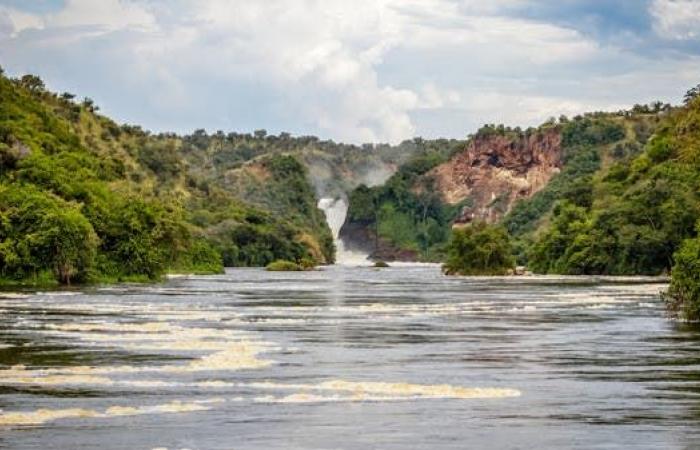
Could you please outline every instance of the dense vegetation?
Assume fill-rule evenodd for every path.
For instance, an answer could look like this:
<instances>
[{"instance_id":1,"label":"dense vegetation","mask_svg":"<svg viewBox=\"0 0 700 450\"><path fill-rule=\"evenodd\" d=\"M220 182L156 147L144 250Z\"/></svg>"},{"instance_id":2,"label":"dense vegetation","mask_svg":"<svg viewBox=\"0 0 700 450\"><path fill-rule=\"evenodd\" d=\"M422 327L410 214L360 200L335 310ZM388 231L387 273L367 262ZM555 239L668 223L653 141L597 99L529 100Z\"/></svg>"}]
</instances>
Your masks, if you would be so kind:
<instances>
[{"instance_id":1,"label":"dense vegetation","mask_svg":"<svg viewBox=\"0 0 700 450\"><path fill-rule=\"evenodd\" d=\"M452 275L506 275L515 268L515 262L512 252L509 236L506 229L500 226L489 225L482 222L478 222L453 230L448 246L447 256L443 269L445 273Z\"/></svg>"},{"instance_id":2,"label":"dense vegetation","mask_svg":"<svg viewBox=\"0 0 700 450\"><path fill-rule=\"evenodd\" d=\"M541 273L579 274L652 275L671 273L672 282L667 296L671 310L687 320L700 320L700 248L697 224L700 217L700 99L696 88L688 92L684 107L672 108L658 103L646 108L637 106L633 110L617 114L594 114L562 124L565 164L563 170L539 193L517 205L503 222L515 238L518 259L532 270Z\"/></svg>"},{"instance_id":3,"label":"dense vegetation","mask_svg":"<svg viewBox=\"0 0 700 450\"><path fill-rule=\"evenodd\" d=\"M186 223L181 205L175 198L156 198L140 193L137 185L128 181L129 163L105 147L88 150L85 139L109 129L110 123L93 114L88 103L75 104L65 96L59 97L45 91L40 80L32 76L26 76L18 80L0 79L0 276L7 281L34 280L44 282L55 281L65 283L84 281L97 278L124 278L135 279L156 278L171 265L187 265L195 271L199 265L217 269L221 266L196 238L196 231Z\"/></svg>"},{"instance_id":4,"label":"dense vegetation","mask_svg":"<svg viewBox=\"0 0 700 450\"><path fill-rule=\"evenodd\" d=\"M592 181L592 199L589 205L578 205L563 199L554 209L550 223L540 230L530 251L529 266L544 273L641 274L672 273L672 282L669 294L671 308L687 319L700 319L700 285L698 278L698 243L696 223L700 217L700 99L690 91L684 107L667 112L646 145L643 152L628 161L614 164L596 174Z\"/></svg>"},{"instance_id":5,"label":"dense vegetation","mask_svg":"<svg viewBox=\"0 0 700 450\"><path fill-rule=\"evenodd\" d=\"M666 297L671 311L686 320L700 320L700 238L692 238L684 241L680 248L674 255L674 259L675 263L672 272L672 279L670 287ZM698 230L700 233L700 221L698 224Z\"/></svg>"},{"instance_id":6,"label":"dense vegetation","mask_svg":"<svg viewBox=\"0 0 700 450\"><path fill-rule=\"evenodd\" d=\"M525 248L531 245L532 234L548 215L557 201L564 199L586 206L592 201L592 182L594 174L611 161L627 160L640 152L660 113L668 109L668 105L658 105L653 108L637 108L638 112L625 112L617 114L595 113L569 119L562 117L559 121L551 120L539 127L525 130L497 125L487 125L478 130L470 139L483 139L494 135L503 136L516 140L552 129L562 135L563 168L544 189L529 199L518 203L503 221L509 232L516 238L515 246L519 262L524 263L526 259ZM448 205L427 172L465 149L466 141L433 141L398 170L384 185L371 188L361 186L351 192L348 218L351 224L363 227L373 235L378 235L378 241L400 250L409 250L418 259L428 261L440 261L444 259L453 221L471 201L468 197L462 204Z\"/></svg>"},{"instance_id":7,"label":"dense vegetation","mask_svg":"<svg viewBox=\"0 0 700 450\"><path fill-rule=\"evenodd\" d=\"M0 76L0 279L2 283L71 283L95 281L159 279L166 271L219 272L225 266L263 266L278 259L332 262L334 250L330 233L319 210L306 166L282 152L270 151L221 177L218 168L193 166L198 139L213 139L200 132L182 138L171 134L152 135L134 126L118 125L101 114L89 98L77 103L71 94L58 95L47 91L39 77L28 75L16 80ZM264 180L246 176L250 173L265 174Z\"/></svg>"},{"instance_id":8,"label":"dense vegetation","mask_svg":"<svg viewBox=\"0 0 700 450\"><path fill-rule=\"evenodd\" d=\"M675 108L658 102L615 113L593 113L569 119L550 120L541 127L553 128L561 134L563 167L544 189L517 204L502 221L513 242L513 252L518 262L539 273L580 274L673 274L668 297L672 309L687 319L700 319L700 261L697 225L700 211L700 87L688 92L684 106ZM453 222L462 205L452 208L445 205L425 173L465 145L457 142L456 148L435 149L403 167L383 186L372 188L360 187L351 193L350 221L374 231L379 240L404 249L413 249L418 259L446 259L446 270L451 273L500 273L502 269L484 269L484 257L475 253L479 245L489 248L487 236L496 240L496 231L484 232L481 224L453 231L449 244L445 244ZM477 133L516 135L531 132L499 126L486 126ZM477 237L485 241L476 246ZM499 239L507 240L501 232Z\"/></svg>"},{"instance_id":9,"label":"dense vegetation","mask_svg":"<svg viewBox=\"0 0 700 450\"><path fill-rule=\"evenodd\" d=\"M348 221L372 231L375 237L394 247L414 252L419 259L427 261L440 261L444 255L444 246L448 238L451 222L461 209L461 205L453 206L444 203L433 185L433 180L425 175L428 171L447 160L464 146L464 141L452 140L442 140L426 141L418 140L419 151L392 176L385 184L372 188L362 185L350 193L349 200Z\"/></svg>"},{"instance_id":10,"label":"dense vegetation","mask_svg":"<svg viewBox=\"0 0 700 450\"><path fill-rule=\"evenodd\" d=\"M154 280L168 271L219 272L225 266L266 266L278 260L303 268L334 261L334 249L331 234L317 205L319 195L335 196L350 191L349 222L367 231L376 248L384 245L408 252L417 260L444 261L448 273L478 274L507 272L514 264L511 254L535 272L574 274L673 274L668 297L671 309L687 319L700 319L700 237L700 87L689 91L683 107L675 108L658 103L615 113L595 113L549 121L541 126L561 134L562 170L539 192L516 205L503 220L503 228L477 223L451 232L453 221L468 204L447 205L427 172L464 149L466 141L413 139L397 145L344 145L311 137L273 136L261 129L251 134L196 131L188 137L165 133L153 135L136 126L120 125L101 115L91 99L76 101L74 95L50 93L36 75L10 79L0 73L0 283L74 283L107 280ZM539 131L487 125L471 138L491 134L520 136Z\"/></svg>"},{"instance_id":11,"label":"dense vegetation","mask_svg":"<svg viewBox=\"0 0 700 450\"><path fill-rule=\"evenodd\" d=\"M590 200L583 202L561 197L553 210L549 224L539 231L528 256L529 266L536 271L546 273L593 274L656 274L669 272L673 264L673 255L684 239L695 236L695 224L700 214L700 173L696 164L692 164L688 155L688 134L700 124L693 117L698 115L696 103L666 114L642 153L626 161L615 163L597 173L590 181Z\"/></svg>"}]
</instances>

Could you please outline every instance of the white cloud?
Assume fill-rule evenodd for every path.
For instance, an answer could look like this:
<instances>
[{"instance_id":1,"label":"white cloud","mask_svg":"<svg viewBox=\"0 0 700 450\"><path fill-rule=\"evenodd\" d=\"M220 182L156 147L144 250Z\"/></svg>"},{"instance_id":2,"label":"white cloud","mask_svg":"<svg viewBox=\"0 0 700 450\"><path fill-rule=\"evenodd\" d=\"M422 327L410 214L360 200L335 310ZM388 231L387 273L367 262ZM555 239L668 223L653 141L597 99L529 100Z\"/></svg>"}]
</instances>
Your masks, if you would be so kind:
<instances>
[{"instance_id":1,"label":"white cloud","mask_svg":"<svg viewBox=\"0 0 700 450\"><path fill-rule=\"evenodd\" d=\"M435 83L431 82L424 85L421 89L420 100L419 107L425 109L436 109L458 105L461 101L461 97L459 91L447 89L444 90L439 88Z\"/></svg>"},{"instance_id":2,"label":"white cloud","mask_svg":"<svg viewBox=\"0 0 700 450\"><path fill-rule=\"evenodd\" d=\"M622 103L617 103L606 100L576 100L564 97L520 94L506 94L498 92L476 94L470 98L470 112L477 116L490 119L483 122L500 123L525 126L539 124L551 117L557 117L561 115L574 116L583 112L604 110L613 111L627 108L629 105Z\"/></svg>"},{"instance_id":3,"label":"white cloud","mask_svg":"<svg viewBox=\"0 0 700 450\"><path fill-rule=\"evenodd\" d=\"M39 29L43 28L43 22L42 18L36 15L23 12L13 8L9 8L0 6L0 21L4 22L8 28L7 33L12 37L16 37L17 34L27 29Z\"/></svg>"},{"instance_id":4,"label":"white cloud","mask_svg":"<svg viewBox=\"0 0 700 450\"><path fill-rule=\"evenodd\" d=\"M602 47L592 38L563 26L504 15L502 9L523 6L528 0L355 0L264 0L69 0L59 12L36 16L0 8L0 32L10 27L12 37L0 38L0 55L25 70L35 71L41 75L67 71L74 66L91 70L88 86L115 92L109 98L122 105L117 117L158 129L178 127L240 129L242 118L253 127L312 133L345 141L400 141L417 133L431 134L417 118L431 115L434 124L454 112L469 116L469 122L450 121L461 128L454 134L465 135L474 124L498 120L523 125L555 114L580 112L591 107L617 106L631 87L625 85L612 95L600 94L604 79L575 89L561 89L572 78L590 79L590 68L606 73L607 66L639 68L649 72L649 62L634 60L612 47ZM659 13L667 23L674 23L670 13ZM99 92L80 92L100 100ZM655 4L689 4L656 0ZM140 105L129 109L127 98ZM103 110L110 112L110 104L102 104ZM77 70L72 75L88 77Z\"/></svg>"},{"instance_id":5,"label":"white cloud","mask_svg":"<svg viewBox=\"0 0 700 450\"><path fill-rule=\"evenodd\" d=\"M264 2L205 0L190 4L196 23L197 63L206 65L216 60L216 70L239 78L241 70L253 71L283 91L293 90L307 93L290 109L304 114L326 134L346 140L384 140L395 141L410 137L416 131L409 114L413 110L454 104L459 97L454 90L439 88L434 80L425 80L422 85L402 86L384 85L378 81L383 59L395 48L412 49L448 48L458 54L481 53L484 59L495 58L498 65L506 58L528 64L548 64L585 59L597 51L596 45L576 32L551 25L534 23L522 20L480 15L493 13L495 5L485 9L476 1L458 3L446 0L360 0L356 1L328 0L322 2L291 0L271 0ZM214 48L201 47L204 41L212 42ZM216 58L204 56L209 51L216 53ZM513 0L500 3L514 4Z\"/></svg>"},{"instance_id":6,"label":"white cloud","mask_svg":"<svg viewBox=\"0 0 700 450\"><path fill-rule=\"evenodd\" d=\"M678 40L684 40L700 38L700 3L696 0L654 0L650 8L650 12L654 18L654 29L661 37Z\"/></svg>"},{"instance_id":7,"label":"white cloud","mask_svg":"<svg viewBox=\"0 0 700 450\"><path fill-rule=\"evenodd\" d=\"M68 0L64 8L56 14L49 16L47 20L51 26L68 27L76 27L81 26L101 28L105 31L112 31L127 28L138 28L149 29L154 26L155 18L142 6L135 2L127 0Z\"/></svg>"}]
</instances>

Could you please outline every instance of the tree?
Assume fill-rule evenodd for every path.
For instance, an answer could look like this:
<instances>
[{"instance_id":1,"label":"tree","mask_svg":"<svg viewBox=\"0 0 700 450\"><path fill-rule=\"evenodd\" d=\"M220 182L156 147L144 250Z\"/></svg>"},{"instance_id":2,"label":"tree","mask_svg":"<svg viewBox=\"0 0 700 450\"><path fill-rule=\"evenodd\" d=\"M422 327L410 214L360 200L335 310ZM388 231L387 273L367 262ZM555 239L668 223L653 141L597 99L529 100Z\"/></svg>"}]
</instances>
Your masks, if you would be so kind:
<instances>
[{"instance_id":1,"label":"tree","mask_svg":"<svg viewBox=\"0 0 700 450\"><path fill-rule=\"evenodd\" d=\"M687 321L695 321L700 320L700 238L686 239L680 248L674 255L674 266L672 272L672 277L669 289L665 296L669 310L674 314ZM700 221L697 228L700 230Z\"/></svg>"},{"instance_id":2,"label":"tree","mask_svg":"<svg viewBox=\"0 0 700 450\"><path fill-rule=\"evenodd\" d=\"M84 281L88 274L88 270L93 266L97 248L98 239L89 221L76 208L69 208L47 214L40 226L39 234L47 251L54 273L59 282L70 285L72 280Z\"/></svg>"},{"instance_id":3,"label":"tree","mask_svg":"<svg viewBox=\"0 0 700 450\"><path fill-rule=\"evenodd\" d=\"M95 262L98 239L92 226L76 204L65 201L53 195L42 192L36 187L29 185L16 185L4 186L0 185L0 272L2 276L18 280L35 276L40 272L50 271L58 282L69 284L73 281L85 281Z\"/></svg>"},{"instance_id":4,"label":"tree","mask_svg":"<svg viewBox=\"0 0 700 450\"><path fill-rule=\"evenodd\" d=\"M447 258L442 270L449 275L504 275L514 268L515 262L512 253L511 243L506 229L500 226L489 225L482 222L477 222L460 229L453 230L447 249Z\"/></svg>"},{"instance_id":5,"label":"tree","mask_svg":"<svg viewBox=\"0 0 700 450\"><path fill-rule=\"evenodd\" d=\"M38 76L30 74L25 74L27 75L22 76L20 80L20 85L34 93L41 92L45 91L45 86L43 81Z\"/></svg>"},{"instance_id":6,"label":"tree","mask_svg":"<svg viewBox=\"0 0 700 450\"><path fill-rule=\"evenodd\" d=\"M698 84L698 85L692 88L687 91L684 97L684 102L686 105L690 104L693 100L699 96L700 96L700 84Z\"/></svg>"},{"instance_id":7,"label":"tree","mask_svg":"<svg viewBox=\"0 0 700 450\"><path fill-rule=\"evenodd\" d=\"M85 107L88 111L93 112L99 111L99 107L93 102L95 101L88 97L85 97L82 103L83 107Z\"/></svg>"},{"instance_id":8,"label":"tree","mask_svg":"<svg viewBox=\"0 0 700 450\"><path fill-rule=\"evenodd\" d=\"M577 236L588 230L590 226L585 208L578 206L566 201L562 201L553 208L551 223L550 227L540 234L528 252L528 265L530 269L538 273L559 273L569 270L568 260L575 252L569 249L576 242L578 243L574 247L580 250L587 248L581 238L576 241ZM576 255L577 266L581 265L580 256ZM579 269L578 272L584 272Z\"/></svg>"}]
</instances>

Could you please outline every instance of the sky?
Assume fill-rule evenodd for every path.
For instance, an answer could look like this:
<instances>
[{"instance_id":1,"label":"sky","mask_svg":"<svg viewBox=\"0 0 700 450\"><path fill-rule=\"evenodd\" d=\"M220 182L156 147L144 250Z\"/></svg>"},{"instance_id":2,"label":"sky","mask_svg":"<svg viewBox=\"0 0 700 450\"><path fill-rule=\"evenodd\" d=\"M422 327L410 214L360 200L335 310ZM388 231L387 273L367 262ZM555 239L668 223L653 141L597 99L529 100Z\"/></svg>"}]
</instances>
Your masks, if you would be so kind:
<instances>
[{"instance_id":1,"label":"sky","mask_svg":"<svg viewBox=\"0 0 700 450\"><path fill-rule=\"evenodd\" d=\"M689 88L700 83L700 0L130 0L0 0L0 64L11 77L29 73L38 74L51 90L93 98L101 111L119 122L137 124L154 132L169 131L187 133L197 129L249 132L260 128L276 134L283 131L352 143L397 142L417 136L463 138L485 123L503 123L513 126L535 126L549 118L597 110L616 110L657 100L677 104Z\"/></svg>"}]
</instances>

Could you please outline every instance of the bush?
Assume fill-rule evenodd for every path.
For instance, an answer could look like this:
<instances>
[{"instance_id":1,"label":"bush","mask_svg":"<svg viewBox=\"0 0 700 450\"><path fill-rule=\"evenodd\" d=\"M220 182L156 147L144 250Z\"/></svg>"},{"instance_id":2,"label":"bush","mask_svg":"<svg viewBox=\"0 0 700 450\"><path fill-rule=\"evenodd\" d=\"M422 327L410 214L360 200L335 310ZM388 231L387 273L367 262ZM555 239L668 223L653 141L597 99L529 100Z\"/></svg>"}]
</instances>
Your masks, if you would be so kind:
<instances>
[{"instance_id":1,"label":"bush","mask_svg":"<svg viewBox=\"0 0 700 450\"><path fill-rule=\"evenodd\" d=\"M0 185L0 276L14 280L35 279L40 272L52 271L56 280L69 285L73 281L85 281L95 262L98 240L91 224L82 214L78 206L63 200L51 194L42 192L32 186Z\"/></svg>"},{"instance_id":2,"label":"bush","mask_svg":"<svg viewBox=\"0 0 700 450\"><path fill-rule=\"evenodd\" d=\"M700 238L695 238L686 240L674 256L674 265L672 271L672 280L668 291L665 297L669 310L674 314L687 321L696 321L700 320Z\"/></svg>"},{"instance_id":3,"label":"bush","mask_svg":"<svg viewBox=\"0 0 700 450\"><path fill-rule=\"evenodd\" d=\"M317 266L317 262L315 260L308 258L302 258L299 263L299 266L304 270L313 270Z\"/></svg>"},{"instance_id":4,"label":"bush","mask_svg":"<svg viewBox=\"0 0 700 450\"><path fill-rule=\"evenodd\" d=\"M170 269L170 271L200 274L218 274L224 272L224 268L222 256L216 248L210 243L202 238L193 240L188 249L181 255L176 263Z\"/></svg>"},{"instance_id":5,"label":"bush","mask_svg":"<svg viewBox=\"0 0 700 450\"><path fill-rule=\"evenodd\" d=\"M294 262L285 260L276 260L267 265L266 268L267 271L303 271L302 267L298 264Z\"/></svg>"},{"instance_id":6,"label":"bush","mask_svg":"<svg viewBox=\"0 0 700 450\"><path fill-rule=\"evenodd\" d=\"M506 229L499 226L494 226L483 223L475 223L463 228L454 230L447 247L447 260L443 267L443 271L449 275L504 275L514 269L515 263L512 253L511 243Z\"/></svg>"}]
</instances>

